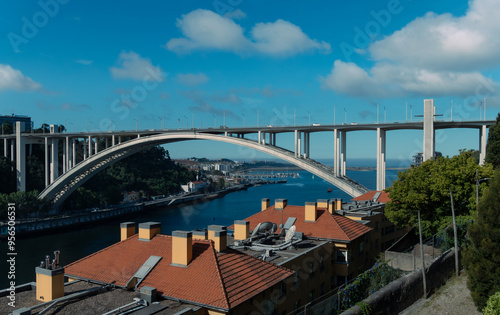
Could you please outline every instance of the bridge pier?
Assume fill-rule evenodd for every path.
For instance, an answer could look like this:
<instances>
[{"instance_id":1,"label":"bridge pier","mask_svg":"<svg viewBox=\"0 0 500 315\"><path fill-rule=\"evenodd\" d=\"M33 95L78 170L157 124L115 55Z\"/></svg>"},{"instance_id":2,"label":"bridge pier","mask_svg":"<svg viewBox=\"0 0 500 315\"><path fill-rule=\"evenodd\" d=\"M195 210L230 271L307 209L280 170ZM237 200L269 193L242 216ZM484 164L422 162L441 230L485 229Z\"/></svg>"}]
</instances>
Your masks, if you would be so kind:
<instances>
[{"instance_id":1,"label":"bridge pier","mask_svg":"<svg viewBox=\"0 0 500 315\"><path fill-rule=\"evenodd\" d=\"M24 122L17 121L16 124L16 165L17 191L22 191L22 192L26 191L26 174L25 170L26 162L26 143L25 138L21 136L21 132L24 131Z\"/></svg>"},{"instance_id":2,"label":"bridge pier","mask_svg":"<svg viewBox=\"0 0 500 315\"><path fill-rule=\"evenodd\" d=\"M8 154L7 149L8 151L8 141L7 139L3 139L4 147L4 157L7 158Z\"/></svg>"},{"instance_id":3,"label":"bridge pier","mask_svg":"<svg viewBox=\"0 0 500 315\"><path fill-rule=\"evenodd\" d=\"M62 153L62 169L63 175L67 170L67 145L68 137L67 137L62 141L64 141L62 147L63 152Z\"/></svg>"},{"instance_id":4,"label":"bridge pier","mask_svg":"<svg viewBox=\"0 0 500 315\"><path fill-rule=\"evenodd\" d=\"M89 159L93 154L92 149L92 137L90 136L88 136L88 155Z\"/></svg>"},{"instance_id":5,"label":"bridge pier","mask_svg":"<svg viewBox=\"0 0 500 315\"><path fill-rule=\"evenodd\" d=\"M482 125L480 130L479 137L480 148L479 149L480 153L479 158L479 163L480 165L484 165L486 156L486 151L487 135L486 137L487 131L487 127L486 125Z\"/></svg>"},{"instance_id":6,"label":"bridge pier","mask_svg":"<svg viewBox=\"0 0 500 315\"><path fill-rule=\"evenodd\" d=\"M114 146L115 146L115 135L112 135L112 140L111 145Z\"/></svg>"},{"instance_id":7,"label":"bridge pier","mask_svg":"<svg viewBox=\"0 0 500 315\"><path fill-rule=\"evenodd\" d=\"M15 143L12 139L10 142L11 146L10 153L10 160L13 162L15 159Z\"/></svg>"},{"instance_id":8,"label":"bridge pier","mask_svg":"<svg viewBox=\"0 0 500 315\"><path fill-rule=\"evenodd\" d=\"M435 133L434 128L435 112L435 108L433 104L433 99L425 99L424 102L424 108L423 131L423 161L426 161L434 157L435 149Z\"/></svg>"},{"instance_id":9,"label":"bridge pier","mask_svg":"<svg viewBox=\"0 0 500 315\"><path fill-rule=\"evenodd\" d=\"M95 138L94 143L94 154L97 154L98 152L98 142L99 138ZM139 139L139 134L138 137Z\"/></svg>"},{"instance_id":10,"label":"bridge pier","mask_svg":"<svg viewBox=\"0 0 500 315\"><path fill-rule=\"evenodd\" d=\"M71 154L72 162L72 166L73 168L76 164L76 142L74 138L72 140L72 156Z\"/></svg>"},{"instance_id":11,"label":"bridge pier","mask_svg":"<svg viewBox=\"0 0 500 315\"><path fill-rule=\"evenodd\" d=\"M49 138L45 137L44 149L45 167L45 186L46 188L49 184L50 178L49 172L50 168L49 163L49 154L48 143L48 139Z\"/></svg>"},{"instance_id":12,"label":"bridge pier","mask_svg":"<svg viewBox=\"0 0 500 315\"><path fill-rule=\"evenodd\" d=\"M386 156L386 130L379 128L377 128L377 188L375 188L379 191L386 188L385 178Z\"/></svg>"},{"instance_id":13,"label":"bridge pier","mask_svg":"<svg viewBox=\"0 0 500 315\"><path fill-rule=\"evenodd\" d=\"M340 154L339 156L340 148L340 133L338 129L334 129L334 174L335 176L339 176L339 166Z\"/></svg>"},{"instance_id":14,"label":"bridge pier","mask_svg":"<svg viewBox=\"0 0 500 315\"><path fill-rule=\"evenodd\" d=\"M52 138L51 143L51 153L50 174L50 183L53 183L58 177L59 176L58 171L58 165L59 167L58 160L58 146L59 140L56 138Z\"/></svg>"},{"instance_id":15,"label":"bridge pier","mask_svg":"<svg viewBox=\"0 0 500 315\"><path fill-rule=\"evenodd\" d=\"M341 143L340 158L341 166L340 173L341 171L341 176L346 176L346 136L347 132L345 131L341 131Z\"/></svg>"},{"instance_id":16,"label":"bridge pier","mask_svg":"<svg viewBox=\"0 0 500 315\"><path fill-rule=\"evenodd\" d=\"M83 140L83 160L87 159L87 141L84 137Z\"/></svg>"}]
</instances>

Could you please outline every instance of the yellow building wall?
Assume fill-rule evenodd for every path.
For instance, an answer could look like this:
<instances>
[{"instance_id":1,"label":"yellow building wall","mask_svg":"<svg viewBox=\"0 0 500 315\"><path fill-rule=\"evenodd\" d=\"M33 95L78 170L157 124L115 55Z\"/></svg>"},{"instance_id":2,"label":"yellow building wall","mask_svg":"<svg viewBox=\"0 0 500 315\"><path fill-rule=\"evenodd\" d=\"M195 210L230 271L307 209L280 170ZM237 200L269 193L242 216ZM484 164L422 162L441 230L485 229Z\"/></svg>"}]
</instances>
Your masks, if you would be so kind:
<instances>
[{"instance_id":1,"label":"yellow building wall","mask_svg":"<svg viewBox=\"0 0 500 315\"><path fill-rule=\"evenodd\" d=\"M42 301L47 302L64 296L64 273L52 276L36 273L36 299Z\"/></svg>"}]
</instances>

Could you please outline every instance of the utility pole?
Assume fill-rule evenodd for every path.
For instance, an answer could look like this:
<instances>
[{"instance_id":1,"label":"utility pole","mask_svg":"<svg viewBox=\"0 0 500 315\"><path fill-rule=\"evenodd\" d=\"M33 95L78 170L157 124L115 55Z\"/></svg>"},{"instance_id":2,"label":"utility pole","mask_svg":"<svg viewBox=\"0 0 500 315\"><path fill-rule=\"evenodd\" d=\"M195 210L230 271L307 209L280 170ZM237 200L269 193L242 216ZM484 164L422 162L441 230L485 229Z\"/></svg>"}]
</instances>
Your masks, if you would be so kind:
<instances>
[{"instance_id":1,"label":"utility pole","mask_svg":"<svg viewBox=\"0 0 500 315\"><path fill-rule=\"evenodd\" d=\"M138 131L138 119L137 115L135 119L136 121L136 131Z\"/></svg>"},{"instance_id":2,"label":"utility pole","mask_svg":"<svg viewBox=\"0 0 500 315\"><path fill-rule=\"evenodd\" d=\"M189 129L188 124L188 118L184 115L183 115L186 119L186 129Z\"/></svg>"},{"instance_id":3,"label":"utility pole","mask_svg":"<svg viewBox=\"0 0 500 315\"><path fill-rule=\"evenodd\" d=\"M458 276L460 275L459 264L458 250L458 246L457 229L455 216L454 209L454 205L452 192L451 187L449 188L450 192L451 206L453 222L454 233L455 253L455 263L456 275Z\"/></svg>"},{"instance_id":4,"label":"utility pole","mask_svg":"<svg viewBox=\"0 0 500 315\"><path fill-rule=\"evenodd\" d=\"M420 209L418 209L418 217L419 231L420 245L420 249L422 265L422 272L423 284L424 298L427 299L427 289L426 285L425 268L424 253L422 235L422 231L420 215Z\"/></svg>"}]
</instances>

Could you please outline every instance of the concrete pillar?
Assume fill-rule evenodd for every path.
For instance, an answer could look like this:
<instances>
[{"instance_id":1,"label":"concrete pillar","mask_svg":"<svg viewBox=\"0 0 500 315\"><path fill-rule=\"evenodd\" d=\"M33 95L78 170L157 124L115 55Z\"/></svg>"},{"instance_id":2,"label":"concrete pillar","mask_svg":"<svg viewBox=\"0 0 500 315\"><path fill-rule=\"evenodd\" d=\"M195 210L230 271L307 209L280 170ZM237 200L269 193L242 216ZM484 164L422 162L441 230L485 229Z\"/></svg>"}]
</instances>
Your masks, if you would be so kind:
<instances>
[{"instance_id":1,"label":"concrete pillar","mask_svg":"<svg viewBox=\"0 0 500 315\"><path fill-rule=\"evenodd\" d=\"M66 144L64 140L63 139L62 151L63 149L62 156L62 173L64 174L66 171L66 153L67 155Z\"/></svg>"},{"instance_id":2,"label":"concrete pillar","mask_svg":"<svg viewBox=\"0 0 500 315\"><path fill-rule=\"evenodd\" d=\"M86 141L87 141L84 137L83 139L83 159L85 160L87 157L87 145Z\"/></svg>"},{"instance_id":3,"label":"concrete pillar","mask_svg":"<svg viewBox=\"0 0 500 315\"><path fill-rule=\"evenodd\" d=\"M11 147L10 156L10 160L13 161L14 161L15 157L15 141L11 140L10 141Z\"/></svg>"},{"instance_id":4,"label":"concrete pillar","mask_svg":"<svg viewBox=\"0 0 500 315\"><path fill-rule=\"evenodd\" d=\"M385 178L386 154L386 131L380 128L377 128L377 189L378 191L382 190L386 188Z\"/></svg>"},{"instance_id":5,"label":"concrete pillar","mask_svg":"<svg viewBox=\"0 0 500 315\"><path fill-rule=\"evenodd\" d=\"M115 146L115 135L112 135L112 141L111 145L114 146Z\"/></svg>"},{"instance_id":6,"label":"concrete pillar","mask_svg":"<svg viewBox=\"0 0 500 315\"><path fill-rule=\"evenodd\" d=\"M92 145L92 137L90 136L88 136L88 155L90 158L93 154Z\"/></svg>"},{"instance_id":7,"label":"concrete pillar","mask_svg":"<svg viewBox=\"0 0 500 315\"><path fill-rule=\"evenodd\" d=\"M261 131L258 131L258 140L259 146L261 143L261 139L262 135Z\"/></svg>"},{"instance_id":8,"label":"concrete pillar","mask_svg":"<svg viewBox=\"0 0 500 315\"><path fill-rule=\"evenodd\" d=\"M66 137L65 150L65 157L64 161L65 165L65 169L64 172L68 171L70 168L70 148L70 141L69 137Z\"/></svg>"},{"instance_id":9,"label":"concrete pillar","mask_svg":"<svg viewBox=\"0 0 500 315\"><path fill-rule=\"evenodd\" d=\"M340 150L339 146L340 140L339 135L340 137L340 132L338 129L334 129L334 172L335 176L339 176L339 170Z\"/></svg>"},{"instance_id":10,"label":"concrete pillar","mask_svg":"<svg viewBox=\"0 0 500 315\"><path fill-rule=\"evenodd\" d=\"M50 177L50 183L53 183L58 176L59 176L58 171L58 141L60 141L56 138L51 139L51 159L50 168L51 172Z\"/></svg>"},{"instance_id":11,"label":"concrete pillar","mask_svg":"<svg viewBox=\"0 0 500 315\"><path fill-rule=\"evenodd\" d=\"M119 137L118 135L118 144L121 144L121 140L122 140L120 135ZM225 132L225 136L227 136L227 132Z\"/></svg>"},{"instance_id":12,"label":"concrete pillar","mask_svg":"<svg viewBox=\"0 0 500 315\"><path fill-rule=\"evenodd\" d=\"M298 156L301 157L302 155L301 140L302 136L302 132L299 131L298 134L298 145L297 143L298 149Z\"/></svg>"},{"instance_id":13,"label":"concrete pillar","mask_svg":"<svg viewBox=\"0 0 500 315\"><path fill-rule=\"evenodd\" d=\"M426 161L434 157L435 147L435 141L434 120L435 108L433 104L433 99L425 99L424 102L424 110L423 133L423 161Z\"/></svg>"},{"instance_id":14,"label":"concrete pillar","mask_svg":"<svg viewBox=\"0 0 500 315\"><path fill-rule=\"evenodd\" d=\"M307 157L311 158L310 157L310 134L308 131L307 136L307 153L306 151Z\"/></svg>"},{"instance_id":15,"label":"concrete pillar","mask_svg":"<svg viewBox=\"0 0 500 315\"><path fill-rule=\"evenodd\" d=\"M108 141L109 143L108 139L109 140L106 136L105 141L105 149L107 149L109 145Z\"/></svg>"},{"instance_id":16,"label":"concrete pillar","mask_svg":"<svg viewBox=\"0 0 500 315\"><path fill-rule=\"evenodd\" d=\"M296 129L294 132L295 136L294 145L294 149L295 157L297 157L298 153L297 148L298 150L298 132Z\"/></svg>"},{"instance_id":17,"label":"concrete pillar","mask_svg":"<svg viewBox=\"0 0 500 315\"><path fill-rule=\"evenodd\" d=\"M76 142L74 138L72 140L72 166L73 168L76 164Z\"/></svg>"},{"instance_id":18,"label":"concrete pillar","mask_svg":"<svg viewBox=\"0 0 500 315\"><path fill-rule=\"evenodd\" d=\"M24 122L17 121L16 124L16 162L17 184L17 191L26 191L26 150L25 139L21 135L21 131L24 130Z\"/></svg>"},{"instance_id":19,"label":"concrete pillar","mask_svg":"<svg viewBox=\"0 0 500 315\"><path fill-rule=\"evenodd\" d=\"M7 139L3 139L4 145L4 157L7 158L8 154L8 141Z\"/></svg>"},{"instance_id":20,"label":"concrete pillar","mask_svg":"<svg viewBox=\"0 0 500 315\"><path fill-rule=\"evenodd\" d=\"M45 137L45 147L44 151L45 159L45 186L46 188L49 184L49 179L50 177L49 172L50 168L49 163L49 156L48 143L48 139L49 138Z\"/></svg>"},{"instance_id":21,"label":"concrete pillar","mask_svg":"<svg viewBox=\"0 0 500 315\"><path fill-rule=\"evenodd\" d=\"M484 165L485 160L486 156L486 152L487 134L487 126L483 124L480 130L479 140L480 142L480 150L479 163L480 165Z\"/></svg>"},{"instance_id":22,"label":"concrete pillar","mask_svg":"<svg viewBox=\"0 0 500 315\"><path fill-rule=\"evenodd\" d=\"M100 139L96 138L95 137L94 146L94 153L97 154L98 152L98 140Z\"/></svg>"},{"instance_id":23,"label":"concrete pillar","mask_svg":"<svg viewBox=\"0 0 500 315\"><path fill-rule=\"evenodd\" d=\"M346 136L347 132L346 131L342 131L341 134L341 150L340 155L341 169L340 171L342 176L346 176Z\"/></svg>"}]
</instances>

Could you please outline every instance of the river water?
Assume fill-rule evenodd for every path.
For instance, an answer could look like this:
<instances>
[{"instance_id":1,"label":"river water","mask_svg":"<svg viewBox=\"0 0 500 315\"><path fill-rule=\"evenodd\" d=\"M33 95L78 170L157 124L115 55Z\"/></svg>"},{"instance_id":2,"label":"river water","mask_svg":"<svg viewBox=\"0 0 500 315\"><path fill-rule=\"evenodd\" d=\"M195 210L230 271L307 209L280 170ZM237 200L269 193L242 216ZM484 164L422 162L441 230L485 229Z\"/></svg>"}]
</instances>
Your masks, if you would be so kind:
<instances>
[{"instance_id":1,"label":"river water","mask_svg":"<svg viewBox=\"0 0 500 315\"><path fill-rule=\"evenodd\" d=\"M303 205L308 201L314 201L318 199L341 198L349 201L351 197L325 181L304 171L299 171L299 178L288 178L287 183L264 185L228 194L225 197L206 202L169 208L160 208L140 214L136 217L101 223L93 227L78 227L71 231L16 240L16 251L15 280L17 285L35 280L35 268L46 255L53 257L53 253L56 249L61 251L60 261L63 266L119 241L120 237L119 223L125 221L133 221L138 223L150 221L162 222L162 234L168 235L174 230L190 230L198 228L206 228L209 224L232 225L234 220L240 220L260 211L260 203L262 198L271 198L271 206L275 199L286 198L291 205ZM347 176L371 189L376 189L376 170L367 171L347 171ZM0 288L6 288L9 282L8 275L7 255L3 254L2 261L2 269L0 275ZM397 177L397 170L386 170L386 182L390 185ZM7 253L7 243L3 240L0 245L2 253ZM332 192L327 192L328 187L332 187Z\"/></svg>"}]
</instances>

